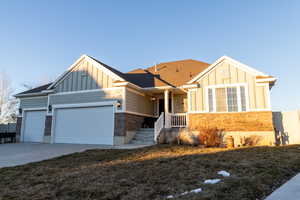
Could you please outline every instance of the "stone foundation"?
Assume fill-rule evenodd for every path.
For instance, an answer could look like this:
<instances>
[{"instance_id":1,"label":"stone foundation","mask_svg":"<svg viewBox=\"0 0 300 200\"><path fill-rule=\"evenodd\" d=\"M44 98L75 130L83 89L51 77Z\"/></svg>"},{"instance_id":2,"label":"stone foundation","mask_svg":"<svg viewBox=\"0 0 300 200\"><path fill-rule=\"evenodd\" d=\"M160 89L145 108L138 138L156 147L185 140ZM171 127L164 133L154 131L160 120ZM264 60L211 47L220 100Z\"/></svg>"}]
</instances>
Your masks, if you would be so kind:
<instances>
[{"instance_id":1,"label":"stone foundation","mask_svg":"<svg viewBox=\"0 0 300 200\"><path fill-rule=\"evenodd\" d=\"M234 147L249 146L271 146L275 145L275 132L273 131L258 131L254 132L224 132L224 143L226 143L226 137L228 136L232 136L234 140Z\"/></svg>"},{"instance_id":2,"label":"stone foundation","mask_svg":"<svg viewBox=\"0 0 300 200\"><path fill-rule=\"evenodd\" d=\"M16 142L20 142L21 138L19 137L21 137L21 133L22 121L22 117L17 117L16 128Z\"/></svg>"},{"instance_id":3,"label":"stone foundation","mask_svg":"<svg viewBox=\"0 0 300 200\"><path fill-rule=\"evenodd\" d=\"M114 139L114 144L116 145L129 143L130 141L134 136L139 129L142 128L145 118L147 118L148 117L133 114L125 113L115 113L115 120Z\"/></svg>"},{"instance_id":4,"label":"stone foundation","mask_svg":"<svg viewBox=\"0 0 300 200\"><path fill-rule=\"evenodd\" d=\"M223 130L224 138L224 142L226 142L226 136L232 136L234 140L234 147L243 146L246 142L248 146L273 145L275 144L275 135L272 116L272 111L260 111L258 112L250 112L228 113L201 113L189 114L189 127L190 131L194 131L199 132L203 128L217 128Z\"/></svg>"},{"instance_id":5,"label":"stone foundation","mask_svg":"<svg viewBox=\"0 0 300 200\"><path fill-rule=\"evenodd\" d=\"M196 130L202 128L216 128L221 129L226 132L231 131L240 131L238 132L245 131L274 131L272 116L272 111L261 111L259 112L250 112L228 113L203 113L189 114L189 129Z\"/></svg>"},{"instance_id":6,"label":"stone foundation","mask_svg":"<svg viewBox=\"0 0 300 200\"><path fill-rule=\"evenodd\" d=\"M45 122L44 135L45 136L51 136L52 121L52 116L46 116Z\"/></svg>"}]
</instances>

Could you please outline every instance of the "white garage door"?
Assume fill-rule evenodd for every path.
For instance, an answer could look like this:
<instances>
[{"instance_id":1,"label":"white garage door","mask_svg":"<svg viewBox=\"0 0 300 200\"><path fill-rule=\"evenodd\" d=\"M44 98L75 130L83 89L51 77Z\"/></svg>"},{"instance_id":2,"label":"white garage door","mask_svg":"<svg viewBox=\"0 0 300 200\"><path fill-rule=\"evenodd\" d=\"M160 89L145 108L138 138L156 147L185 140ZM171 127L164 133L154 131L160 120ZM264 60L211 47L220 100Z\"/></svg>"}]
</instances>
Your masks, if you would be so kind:
<instances>
[{"instance_id":1,"label":"white garage door","mask_svg":"<svg viewBox=\"0 0 300 200\"><path fill-rule=\"evenodd\" d=\"M45 121L46 111L25 111L25 118L23 136L23 141L26 142L43 142L44 130Z\"/></svg>"},{"instance_id":2,"label":"white garage door","mask_svg":"<svg viewBox=\"0 0 300 200\"><path fill-rule=\"evenodd\" d=\"M114 121L114 117L113 106L102 106L100 107L95 107L73 108L61 108L55 109L55 118L54 143L66 143L89 144L106 144L113 145Z\"/></svg>"}]
</instances>

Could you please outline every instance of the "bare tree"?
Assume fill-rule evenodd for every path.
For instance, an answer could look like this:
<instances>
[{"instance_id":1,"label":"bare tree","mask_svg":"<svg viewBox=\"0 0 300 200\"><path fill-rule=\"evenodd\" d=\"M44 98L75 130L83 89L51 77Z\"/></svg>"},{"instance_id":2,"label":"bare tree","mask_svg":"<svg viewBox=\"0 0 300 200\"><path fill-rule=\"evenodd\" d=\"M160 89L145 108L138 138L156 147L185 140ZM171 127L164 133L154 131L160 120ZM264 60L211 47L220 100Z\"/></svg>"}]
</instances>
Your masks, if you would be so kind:
<instances>
[{"instance_id":1,"label":"bare tree","mask_svg":"<svg viewBox=\"0 0 300 200\"><path fill-rule=\"evenodd\" d=\"M17 106L18 102L17 99L12 96L13 92L11 81L5 72L1 72L0 75L0 124L7 123L15 122L16 121L17 111Z\"/></svg>"}]
</instances>

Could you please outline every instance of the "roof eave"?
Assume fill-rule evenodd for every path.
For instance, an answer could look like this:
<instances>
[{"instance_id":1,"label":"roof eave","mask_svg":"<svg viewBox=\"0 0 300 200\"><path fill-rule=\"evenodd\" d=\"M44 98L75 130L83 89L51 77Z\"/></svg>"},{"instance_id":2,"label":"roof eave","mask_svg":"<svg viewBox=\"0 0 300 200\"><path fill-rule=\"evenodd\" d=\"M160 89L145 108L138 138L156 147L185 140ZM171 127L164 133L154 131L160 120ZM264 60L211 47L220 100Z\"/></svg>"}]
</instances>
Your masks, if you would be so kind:
<instances>
[{"instance_id":1,"label":"roof eave","mask_svg":"<svg viewBox=\"0 0 300 200\"><path fill-rule=\"evenodd\" d=\"M21 94L23 93L21 93L14 95L13 96L17 98L25 97L34 96L45 96L49 94L54 93L54 90L44 90L40 92L28 93Z\"/></svg>"}]
</instances>

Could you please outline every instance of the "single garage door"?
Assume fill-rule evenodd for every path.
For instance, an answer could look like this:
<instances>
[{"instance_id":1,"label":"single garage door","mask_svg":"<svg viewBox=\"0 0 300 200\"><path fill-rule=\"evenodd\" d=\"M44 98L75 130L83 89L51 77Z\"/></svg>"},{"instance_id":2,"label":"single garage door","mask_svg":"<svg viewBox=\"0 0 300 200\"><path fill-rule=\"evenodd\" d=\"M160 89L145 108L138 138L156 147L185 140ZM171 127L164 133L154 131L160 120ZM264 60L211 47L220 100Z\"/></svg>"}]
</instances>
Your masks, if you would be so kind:
<instances>
[{"instance_id":1,"label":"single garage door","mask_svg":"<svg viewBox=\"0 0 300 200\"><path fill-rule=\"evenodd\" d=\"M43 142L44 130L45 121L46 111L25 111L25 118L23 136L23 141L26 142Z\"/></svg>"},{"instance_id":2,"label":"single garage door","mask_svg":"<svg viewBox=\"0 0 300 200\"><path fill-rule=\"evenodd\" d=\"M66 143L89 144L106 144L113 145L114 121L114 117L113 106L99 106L97 107L91 107L69 108L59 108L55 109L55 124L54 139L54 143Z\"/></svg>"}]
</instances>

